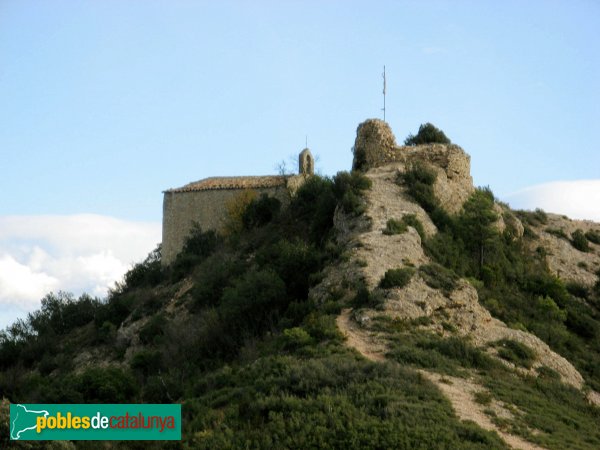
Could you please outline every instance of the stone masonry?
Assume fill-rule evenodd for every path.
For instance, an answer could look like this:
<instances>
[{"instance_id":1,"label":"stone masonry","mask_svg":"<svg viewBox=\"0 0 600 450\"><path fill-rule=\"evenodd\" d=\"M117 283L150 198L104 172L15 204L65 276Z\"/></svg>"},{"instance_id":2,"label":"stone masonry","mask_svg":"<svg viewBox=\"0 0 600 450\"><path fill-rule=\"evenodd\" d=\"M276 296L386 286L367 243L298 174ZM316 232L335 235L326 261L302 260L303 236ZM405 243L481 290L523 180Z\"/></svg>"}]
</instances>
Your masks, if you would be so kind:
<instances>
[{"instance_id":1,"label":"stone masonry","mask_svg":"<svg viewBox=\"0 0 600 450\"><path fill-rule=\"evenodd\" d=\"M299 157L299 175L226 177L213 177L190 183L182 187L164 191L163 210L162 251L162 261L163 265L171 264L182 249L186 240L194 225L198 224L203 231L211 230L222 231L227 218L227 205L245 191L252 191L258 195L263 194L277 198L284 204L288 204L294 192L314 170L314 160L309 150L304 148Z\"/></svg>"}]
</instances>

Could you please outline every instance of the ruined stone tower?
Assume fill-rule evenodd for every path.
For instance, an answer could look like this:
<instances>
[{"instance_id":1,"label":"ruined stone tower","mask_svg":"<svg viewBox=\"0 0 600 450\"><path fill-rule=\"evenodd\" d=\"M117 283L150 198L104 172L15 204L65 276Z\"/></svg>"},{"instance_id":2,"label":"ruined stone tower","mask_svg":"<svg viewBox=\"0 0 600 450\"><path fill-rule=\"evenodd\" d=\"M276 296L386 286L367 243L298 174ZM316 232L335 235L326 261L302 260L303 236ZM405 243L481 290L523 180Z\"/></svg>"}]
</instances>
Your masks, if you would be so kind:
<instances>
[{"instance_id":1,"label":"ruined stone tower","mask_svg":"<svg viewBox=\"0 0 600 450\"><path fill-rule=\"evenodd\" d=\"M396 152L397 145L394 134L387 123L379 119L369 119L358 125L357 132L354 148L353 170L357 170L366 171L368 168L377 166L386 161Z\"/></svg>"}]
</instances>

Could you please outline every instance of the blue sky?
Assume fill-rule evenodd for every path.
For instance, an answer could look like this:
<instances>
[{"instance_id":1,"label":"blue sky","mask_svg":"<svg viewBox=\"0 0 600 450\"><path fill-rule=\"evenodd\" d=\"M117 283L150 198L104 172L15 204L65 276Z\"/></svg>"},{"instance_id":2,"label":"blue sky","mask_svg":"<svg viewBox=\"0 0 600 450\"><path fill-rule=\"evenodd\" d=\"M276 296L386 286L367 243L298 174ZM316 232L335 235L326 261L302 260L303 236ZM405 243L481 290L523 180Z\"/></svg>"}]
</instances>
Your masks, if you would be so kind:
<instances>
[{"instance_id":1,"label":"blue sky","mask_svg":"<svg viewBox=\"0 0 600 450\"><path fill-rule=\"evenodd\" d=\"M471 155L474 183L490 186L496 195L520 207L540 207L568 214L569 198L558 202L552 193L569 185L574 197L598 198L600 187L600 153L596 135L600 118L600 4L595 1L278 1L56 0L50 1L4 0L0 1L0 191L4 193L0 208L0 326L3 305L17 310L22 303L16 286L7 287L15 267L28 276L46 280L30 298L48 289L82 290L87 284L101 293L102 282L151 250L159 240L163 190L209 176L275 173L277 164L302 150L307 134L309 146L318 157L317 170L328 175L350 168L356 125L368 117L381 117L382 65L387 65L387 118L399 142L425 122L432 122ZM116 258L121 268L73 281L68 268L79 258L90 258L104 255L96 265L106 268ZM90 232L77 226L95 217L104 237L91 247L77 247L65 241L79 232L90 237ZM579 216L600 219L600 202L587 202ZM132 251L124 253L122 241L115 237L127 228ZM15 235L15 220L31 233Z\"/></svg>"}]
</instances>

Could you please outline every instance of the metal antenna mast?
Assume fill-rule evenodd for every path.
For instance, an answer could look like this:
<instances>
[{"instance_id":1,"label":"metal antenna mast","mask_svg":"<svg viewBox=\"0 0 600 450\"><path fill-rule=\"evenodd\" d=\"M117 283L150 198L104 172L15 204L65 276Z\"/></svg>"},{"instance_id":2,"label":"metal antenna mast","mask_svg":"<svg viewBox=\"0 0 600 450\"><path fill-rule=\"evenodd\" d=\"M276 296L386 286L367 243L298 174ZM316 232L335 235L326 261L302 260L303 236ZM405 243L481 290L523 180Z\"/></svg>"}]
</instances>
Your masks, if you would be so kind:
<instances>
[{"instance_id":1,"label":"metal antenna mast","mask_svg":"<svg viewBox=\"0 0 600 450\"><path fill-rule=\"evenodd\" d=\"M382 77L383 77L383 119L385 122L386 118L386 78L385 65L384 65Z\"/></svg>"}]
</instances>

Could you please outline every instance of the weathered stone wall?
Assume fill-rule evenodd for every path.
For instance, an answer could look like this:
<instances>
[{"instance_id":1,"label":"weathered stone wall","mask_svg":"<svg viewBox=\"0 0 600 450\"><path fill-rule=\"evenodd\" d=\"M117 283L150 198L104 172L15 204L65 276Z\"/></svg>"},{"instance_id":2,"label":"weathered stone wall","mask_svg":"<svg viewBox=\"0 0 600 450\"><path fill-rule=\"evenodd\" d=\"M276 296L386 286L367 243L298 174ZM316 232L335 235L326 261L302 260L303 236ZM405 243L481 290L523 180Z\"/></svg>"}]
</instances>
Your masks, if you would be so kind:
<instances>
[{"instance_id":1,"label":"weathered stone wall","mask_svg":"<svg viewBox=\"0 0 600 450\"><path fill-rule=\"evenodd\" d=\"M183 246L192 229L193 223L198 223L203 231L211 230L222 231L228 214L227 205L246 190L254 191L259 195L264 193L281 201L283 206L289 204L291 198L309 175L291 175L282 180L284 184L276 186L244 189L240 188L227 188L196 190L184 190L180 189L165 191L163 203L162 252L162 264L167 265L173 262ZM244 177L239 177L240 183L247 181Z\"/></svg>"},{"instance_id":2,"label":"weathered stone wall","mask_svg":"<svg viewBox=\"0 0 600 450\"><path fill-rule=\"evenodd\" d=\"M244 189L215 189L211 190L180 192L172 192L168 191L164 192L163 209L162 264L167 265L173 262L178 254L182 249L186 239L191 232L193 224L197 222L204 231L212 229L219 231L223 228L227 215L227 204L239 195ZM286 186L252 189L259 194L265 193L270 196L276 197L284 204L288 204L290 199L290 193Z\"/></svg>"}]
</instances>

